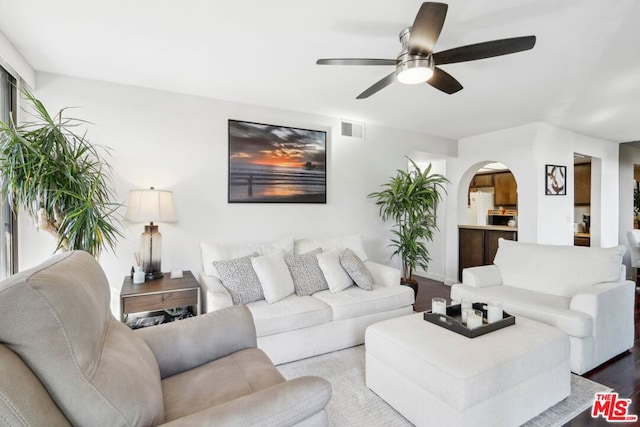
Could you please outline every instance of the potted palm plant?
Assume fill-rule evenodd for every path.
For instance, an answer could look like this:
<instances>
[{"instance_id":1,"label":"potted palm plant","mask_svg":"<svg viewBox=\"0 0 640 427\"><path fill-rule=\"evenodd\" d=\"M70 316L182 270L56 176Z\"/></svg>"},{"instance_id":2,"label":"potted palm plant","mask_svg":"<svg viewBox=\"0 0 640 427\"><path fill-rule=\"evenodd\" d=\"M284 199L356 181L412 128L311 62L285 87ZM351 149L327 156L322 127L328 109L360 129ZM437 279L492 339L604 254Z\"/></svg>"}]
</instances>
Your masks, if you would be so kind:
<instances>
[{"instance_id":1,"label":"potted palm plant","mask_svg":"<svg viewBox=\"0 0 640 427\"><path fill-rule=\"evenodd\" d=\"M104 148L90 144L84 133L78 133L78 127L87 123L81 120L64 116L65 108L52 117L42 103L26 90L22 90L23 98L31 105L33 120L21 124L0 122L0 174L3 178L0 183L0 192L9 202L14 212L22 210L35 220L39 229L53 234L57 240L56 250L67 250L82 249L96 256L107 246L114 250L117 237L121 236L115 211L120 205L112 202L113 192L109 165L103 158Z\"/></svg>"},{"instance_id":2,"label":"potted palm plant","mask_svg":"<svg viewBox=\"0 0 640 427\"><path fill-rule=\"evenodd\" d=\"M385 221L390 219L394 222L392 232L394 236L389 246L395 248L392 256L399 256L402 264L402 282L409 285L417 291L417 282L412 276L416 266L427 270L430 258L426 242L433 240L434 233L437 229L436 218L436 210L438 202L442 200L441 192L446 192L445 184L449 182L442 174L431 174L432 167L431 163L423 172L413 160L409 159L411 166L409 171L397 170L396 176L392 177L389 182L383 185L383 190L369 194L368 197L375 199L379 209L379 216Z\"/></svg>"}]
</instances>

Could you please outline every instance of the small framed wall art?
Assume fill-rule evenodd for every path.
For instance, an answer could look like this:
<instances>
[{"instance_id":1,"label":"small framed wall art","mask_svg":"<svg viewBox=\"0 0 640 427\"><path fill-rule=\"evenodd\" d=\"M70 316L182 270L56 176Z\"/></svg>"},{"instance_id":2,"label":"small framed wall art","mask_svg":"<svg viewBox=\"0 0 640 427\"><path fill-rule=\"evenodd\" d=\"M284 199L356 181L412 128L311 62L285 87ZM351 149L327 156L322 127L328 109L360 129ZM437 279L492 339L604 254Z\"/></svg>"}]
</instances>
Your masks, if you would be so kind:
<instances>
[{"instance_id":1,"label":"small framed wall art","mask_svg":"<svg viewBox=\"0 0 640 427\"><path fill-rule=\"evenodd\" d=\"M566 188L567 184L566 179L566 166L552 165L545 165L545 195L566 195Z\"/></svg>"},{"instance_id":2,"label":"small framed wall art","mask_svg":"<svg viewBox=\"0 0 640 427\"><path fill-rule=\"evenodd\" d=\"M323 131L304 129L234 120L228 122L229 132L228 203L319 203L326 204L326 156L327 132Z\"/></svg>"}]
</instances>

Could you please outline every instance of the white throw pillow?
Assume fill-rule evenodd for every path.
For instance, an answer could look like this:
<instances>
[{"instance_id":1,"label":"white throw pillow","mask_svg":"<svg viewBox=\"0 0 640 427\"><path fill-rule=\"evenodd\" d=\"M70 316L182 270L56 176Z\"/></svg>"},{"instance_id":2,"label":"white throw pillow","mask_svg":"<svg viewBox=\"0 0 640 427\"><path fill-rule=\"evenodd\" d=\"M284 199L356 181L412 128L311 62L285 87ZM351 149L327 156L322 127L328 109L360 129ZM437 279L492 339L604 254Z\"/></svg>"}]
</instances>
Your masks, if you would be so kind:
<instances>
[{"instance_id":1,"label":"white throw pillow","mask_svg":"<svg viewBox=\"0 0 640 427\"><path fill-rule=\"evenodd\" d=\"M295 241L295 254L299 254L306 253L314 249L319 247L326 251L337 249L341 251L341 252L346 249L351 249L362 261L366 261L368 258L363 246L362 239L360 234L353 234L344 236L332 237L320 239L300 239Z\"/></svg>"},{"instance_id":2,"label":"white throw pillow","mask_svg":"<svg viewBox=\"0 0 640 427\"><path fill-rule=\"evenodd\" d=\"M251 259L253 268L262 286L265 299L270 305L294 293L294 283L284 258L285 254L283 250L267 255L256 257Z\"/></svg>"},{"instance_id":3,"label":"white throw pillow","mask_svg":"<svg viewBox=\"0 0 640 427\"><path fill-rule=\"evenodd\" d=\"M256 252L259 256L282 250L287 254L293 254L294 240L293 236L288 236L274 242L268 243L211 243L201 242L201 252L204 271L206 275L220 277L212 261L219 261L237 258L249 255Z\"/></svg>"},{"instance_id":4,"label":"white throw pillow","mask_svg":"<svg viewBox=\"0 0 640 427\"><path fill-rule=\"evenodd\" d=\"M345 271L340 262L340 252L337 248L329 251L316 254L319 266L322 271L327 282L330 290L333 294L339 292L347 288L353 284L353 281L347 272Z\"/></svg>"}]
</instances>

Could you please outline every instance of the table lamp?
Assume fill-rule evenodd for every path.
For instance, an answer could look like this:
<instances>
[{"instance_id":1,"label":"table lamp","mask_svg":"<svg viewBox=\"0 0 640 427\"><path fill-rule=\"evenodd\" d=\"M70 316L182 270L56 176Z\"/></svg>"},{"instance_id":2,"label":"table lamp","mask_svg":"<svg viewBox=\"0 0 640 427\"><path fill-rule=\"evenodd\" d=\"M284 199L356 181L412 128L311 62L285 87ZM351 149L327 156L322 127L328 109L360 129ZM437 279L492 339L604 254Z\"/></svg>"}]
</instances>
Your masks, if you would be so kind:
<instances>
[{"instance_id":1,"label":"table lamp","mask_svg":"<svg viewBox=\"0 0 640 427\"><path fill-rule=\"evenodd\" d=\"M142 269L145 274L145 280L153 280L163 277L161 266L161 235L158 230L158 225L154 225L154 222L172 222L176 221L173 200L173 193L169 191L157 190L152 187L147 190L132 190L130 191L125 219L132 222L148 222L151 224L145 226L144 232L141 235L141 257Z\"/></svg>"}]
</instances>

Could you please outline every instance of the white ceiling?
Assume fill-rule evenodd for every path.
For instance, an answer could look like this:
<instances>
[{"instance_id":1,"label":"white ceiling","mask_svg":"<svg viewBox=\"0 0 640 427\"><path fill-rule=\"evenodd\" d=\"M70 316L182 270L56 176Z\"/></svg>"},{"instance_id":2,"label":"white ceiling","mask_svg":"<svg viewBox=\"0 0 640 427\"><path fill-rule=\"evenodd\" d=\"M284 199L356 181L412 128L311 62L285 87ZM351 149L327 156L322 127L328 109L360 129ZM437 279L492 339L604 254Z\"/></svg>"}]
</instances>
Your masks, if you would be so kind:
<instances>
[{"instance_id":1,"label":"white ceiling","mask_svg":"<svg viewBox=\"0 0 640 427\"><path fill-rule=\"evenodd\" d=\"M446 22L435 51L488 40L535 34L538 42L533 50L479 61L446 65L441 67L459 80L465 88L455 95L446 95L425 84L406 86L397 82L366 100L354 99L361 91L392 71L392 67L322 66L314 65L317 58L344 57L395 58L400 49L397 33L412 23L422 1L406 0L332 0L312 1L290 0L253 1L243 0L0 0L0 29L36 70L343 118L413 130L455 139L538 121L617 142L640 140L640 2L635 0L450 0Z\"/></svg>"}]
</instances>

